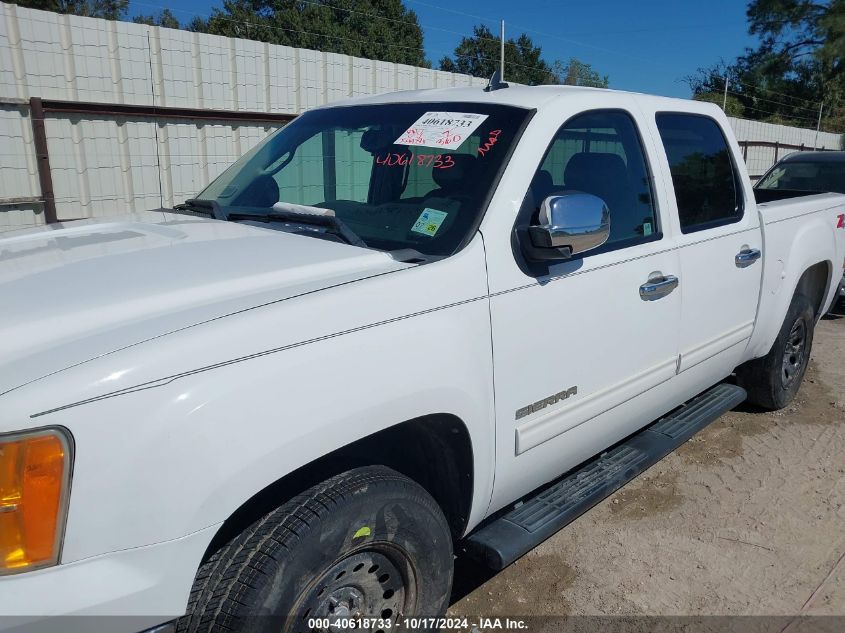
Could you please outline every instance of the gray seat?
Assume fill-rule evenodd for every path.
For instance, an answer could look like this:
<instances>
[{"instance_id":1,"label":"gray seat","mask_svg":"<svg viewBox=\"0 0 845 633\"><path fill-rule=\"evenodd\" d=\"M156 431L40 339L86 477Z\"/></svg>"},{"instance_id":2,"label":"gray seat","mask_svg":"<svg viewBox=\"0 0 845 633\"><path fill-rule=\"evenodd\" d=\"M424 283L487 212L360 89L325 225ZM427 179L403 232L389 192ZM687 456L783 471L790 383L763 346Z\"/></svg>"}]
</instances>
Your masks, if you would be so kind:
<instances>
[{"instance_id":1,"label":"gray seat","mask_svg":"<svg viewBox=\"0 0 845 633\"><path fill-rule=\"evenodd\" d=\"M467 154L449 154L455 165L447 169L432 168L432 178L438 187L424 195L424 199L439 197L452 197L458 194L467 195L473 189L475 184L472 179L476 164L475 156Z\"/></svg>"},{"instance_id":2,"label":"gray seat","mask_svg":"<svg viewBox=\"0 0 845 633\"><path fill-rule=\"evenodd\" d=\"M611 227L610 242L638 236L637 229L643 221L643 217L636 217L638 212L635 195L630 182L627 166L620 155L609 153L591 153L583 152L572 155L564 170L564 183L567 190L576 190L597 196L605 202L611 214Z\"/></svg>"}]
</instances>

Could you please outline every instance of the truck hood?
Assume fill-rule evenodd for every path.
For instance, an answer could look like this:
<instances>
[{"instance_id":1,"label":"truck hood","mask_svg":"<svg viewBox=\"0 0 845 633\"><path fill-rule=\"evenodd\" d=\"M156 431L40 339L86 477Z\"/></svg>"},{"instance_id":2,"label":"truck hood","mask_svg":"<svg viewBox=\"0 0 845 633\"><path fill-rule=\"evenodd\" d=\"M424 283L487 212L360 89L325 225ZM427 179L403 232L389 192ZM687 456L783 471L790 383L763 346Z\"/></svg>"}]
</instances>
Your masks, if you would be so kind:
<instances>
[{"instance_id":1,"label":"truck hood","mask_svg":"<svg viewBox=\"0 0 845 633\"><path fill-rule=\"evenodd\" d=\"M385 253L263 228L163 212L144 212L102 220L84 221L4 234L0 243L0 394L96 357L214 319L300 295L407 267Z\"/></svg>"}]
</instances>

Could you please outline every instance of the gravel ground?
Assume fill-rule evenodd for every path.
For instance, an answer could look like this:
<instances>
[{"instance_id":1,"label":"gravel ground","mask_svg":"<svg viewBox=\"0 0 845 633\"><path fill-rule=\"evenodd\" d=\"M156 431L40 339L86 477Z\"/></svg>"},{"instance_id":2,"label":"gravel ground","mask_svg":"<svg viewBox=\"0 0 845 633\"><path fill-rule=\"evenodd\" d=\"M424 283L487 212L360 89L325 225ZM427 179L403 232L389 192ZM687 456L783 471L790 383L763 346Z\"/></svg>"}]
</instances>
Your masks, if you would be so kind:
<instances>
[{"instance_id":1,"label":"gravel ground","mask_svg":"<svg viewBox=\"0 0 845 633\"><path fill-rule=\"evenodd\" d=\"M826 317L818 326L811 364L795 403L781 412L763 413L741 408L724 416L651 469L508 568L492 577L471 563L459 560L454 601L448 615L504 617L539 615L761 615L778 616L845 615L845 318ZM837 626L845 626L845 620L836 619Z\"/></svg>"}]
</instances>

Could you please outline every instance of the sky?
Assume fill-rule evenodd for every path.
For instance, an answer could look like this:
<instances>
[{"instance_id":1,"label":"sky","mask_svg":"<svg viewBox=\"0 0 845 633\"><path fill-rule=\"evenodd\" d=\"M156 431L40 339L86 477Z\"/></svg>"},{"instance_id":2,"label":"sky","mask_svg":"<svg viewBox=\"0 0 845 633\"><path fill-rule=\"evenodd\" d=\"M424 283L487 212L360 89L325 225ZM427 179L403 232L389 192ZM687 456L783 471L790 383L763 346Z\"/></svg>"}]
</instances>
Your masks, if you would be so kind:
<instances>
[{"instance_id":1,"label":"sky","mask_svg":"<svg viewBox=\"0 0 845 633\"><path fill-rule=\"evenodd\" d=\"M416 12L424 32L426 53L436 68L441 57L452 52L462 36L470 34L474 25L485 22L495 34L499 29L499 20L504 19L508 39L526 33L543 49L543 57L549 62L575 57L590 64L602 75L608 75L611 88L688 98L691 90L683 79L701 67L709 67L723 58L729 62L757 41L747 33L746 2L739 0L447 0L404 0L406 6ZM207 16L222 0L181 0L170 8L181 22L187 23L192 15ZM167 3L162 0L130 1L130 14L155 13Z\"/></svg>"}]
</instances>

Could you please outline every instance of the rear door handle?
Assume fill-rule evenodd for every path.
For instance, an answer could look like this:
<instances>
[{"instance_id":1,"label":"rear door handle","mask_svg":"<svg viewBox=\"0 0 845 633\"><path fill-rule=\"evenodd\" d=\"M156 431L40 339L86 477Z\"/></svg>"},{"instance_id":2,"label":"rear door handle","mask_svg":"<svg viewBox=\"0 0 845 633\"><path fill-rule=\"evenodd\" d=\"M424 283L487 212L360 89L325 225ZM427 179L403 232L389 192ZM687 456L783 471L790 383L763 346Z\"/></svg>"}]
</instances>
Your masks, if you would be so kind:
<instances>
[{"instance_id":1,"label":"rear door handle","mask_svg":"<svg viewBox=\"0 0 845 633\"><path fill-rule=\"evenodd\" d=\"M735 257L736 266L740 268L748 267L761 258L761 251L758 249L746 248L739 252Z\"/></svg>"},{"instance_id":2,"label":"rear door handle","mask_svg":"<svg viewBox=\"0 0 845 633\"><path fill-rule=\"evenodd\" d=\"M679 285L679 281L677 277L672 275L665 275L667 276L653 278L639 287L640 298L646 301L656 300L664 297L671 293Z\"/></svg>"}]
</instances>

